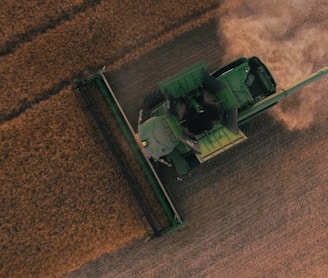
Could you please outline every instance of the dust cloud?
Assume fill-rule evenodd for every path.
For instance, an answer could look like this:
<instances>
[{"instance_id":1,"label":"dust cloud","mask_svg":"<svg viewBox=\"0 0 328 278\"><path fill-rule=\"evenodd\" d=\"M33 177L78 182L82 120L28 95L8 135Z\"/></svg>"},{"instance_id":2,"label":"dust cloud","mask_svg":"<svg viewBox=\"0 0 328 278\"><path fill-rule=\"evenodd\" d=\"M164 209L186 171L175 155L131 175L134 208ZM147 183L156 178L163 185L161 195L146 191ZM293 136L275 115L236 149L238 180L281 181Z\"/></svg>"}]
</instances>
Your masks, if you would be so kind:
<instances>
[{"instance_id":1,"label":"dust cloud","mask_svg":"<svg viewBox=\"0 0 328 278\"><path fill-rule=\"evenodd\" d=\"M263 1L229 0L225 4L230 6L224 14L220 16L220 31L226 44L226 54L223 58L223 62L226 63L241 56L258 56L270 69L278 85L278 89L285 89L303 79L308 75L328 65L328 54L327 50L328 40L328 6L325 0L295 0L289 1L279 0ZM284 122L289 129L300 129L309 127L315 116L315 108L327 87L327 77L323 80L317 81L294 95L283 100L271 111L276 118Z\"/></svg>"}]
</instances>

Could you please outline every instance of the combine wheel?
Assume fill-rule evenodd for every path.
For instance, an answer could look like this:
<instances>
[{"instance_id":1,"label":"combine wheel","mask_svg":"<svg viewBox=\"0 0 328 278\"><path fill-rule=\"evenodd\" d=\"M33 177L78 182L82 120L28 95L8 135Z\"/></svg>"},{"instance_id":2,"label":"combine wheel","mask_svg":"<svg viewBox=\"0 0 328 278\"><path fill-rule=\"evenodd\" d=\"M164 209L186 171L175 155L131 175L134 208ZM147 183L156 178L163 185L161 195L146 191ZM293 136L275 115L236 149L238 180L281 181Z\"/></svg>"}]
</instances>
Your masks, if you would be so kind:
<instances>
[{"instance_id":1,"label":"combine wheel","mask_svg":"<svg viewBox=\"0 0 328 278\"><path fill-rule=\"evenodd\" d=\"M164 101L164 97L162 93L160 91L156 91L148 95L144 98L144 107L148 109L151 109L158 105Z\"/></svg>"}]
</instances>

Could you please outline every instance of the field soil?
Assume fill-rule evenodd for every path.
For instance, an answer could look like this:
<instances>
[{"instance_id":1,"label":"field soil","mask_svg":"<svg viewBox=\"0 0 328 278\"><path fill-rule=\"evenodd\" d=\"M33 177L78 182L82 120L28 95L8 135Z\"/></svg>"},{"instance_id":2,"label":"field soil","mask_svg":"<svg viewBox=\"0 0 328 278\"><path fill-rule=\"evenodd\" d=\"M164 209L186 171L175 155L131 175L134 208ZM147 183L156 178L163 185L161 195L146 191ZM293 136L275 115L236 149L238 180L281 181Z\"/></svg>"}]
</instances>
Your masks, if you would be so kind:
<instances>
[{"instance_id":1,"label":"field soil","mask_svg":"<svg viewBox=\"0 0 328 278\"><path fill-rule=\"evenodd\" d=\"M186 218L186 223L181 229L150 240L141 215L120 168L94 127L72 85L75 78L82 78L106 66L110 74L111 83L132 125L136 127L138 113L144 97L156 89L160 81L203 59L212 70L240 56L258 55L270 68L280 88L286 88L312 72L328 65L327 6L323 0L301 1L263 1L257 4L246 1L159 1L65 1L19 4L11 0L1 1L0 21L1 25L0 58L1 63L0 104L0 277L301 277L325 277L328 272L328 148L327 77L318 81L283 101L275 108L250 122L245 132L249 140L203 165L193 169L191 177L179 183L173 170L158 165L159 174ZM116 141L123 140L115 131ZM117 128L111 120L113 130ZM122 149L129 149L122 143Z\"/></svg>"}]
</instances>

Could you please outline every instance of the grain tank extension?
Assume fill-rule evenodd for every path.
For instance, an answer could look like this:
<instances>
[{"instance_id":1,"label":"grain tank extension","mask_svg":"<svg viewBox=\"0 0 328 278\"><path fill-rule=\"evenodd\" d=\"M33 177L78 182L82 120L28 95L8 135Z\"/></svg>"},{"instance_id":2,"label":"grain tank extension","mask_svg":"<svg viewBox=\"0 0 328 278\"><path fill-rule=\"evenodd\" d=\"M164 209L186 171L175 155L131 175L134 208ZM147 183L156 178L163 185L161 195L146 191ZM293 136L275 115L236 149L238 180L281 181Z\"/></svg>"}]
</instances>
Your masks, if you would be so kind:
<instances>
[{"instance_id":1,"label":"grain tank extension","mask_svg":"<svg viewBox=\"0 0 328 278\"><path fill-rule=\"evenodd\" d=\"M144 106L139 115L138 133L145 152L154 161L159 161L175 168L179 177L183 177L189 173L192 164L203 163L247 139L240 127L256 116L275 105L278 101L328 73L328 68L326 67L287 89L276 92L276 83L270 72L258 57L241 58L209 74L207 67L203 61L166 80L159 84L159 91L147 96L144 101Z\"/></svg>"}]
</instances>

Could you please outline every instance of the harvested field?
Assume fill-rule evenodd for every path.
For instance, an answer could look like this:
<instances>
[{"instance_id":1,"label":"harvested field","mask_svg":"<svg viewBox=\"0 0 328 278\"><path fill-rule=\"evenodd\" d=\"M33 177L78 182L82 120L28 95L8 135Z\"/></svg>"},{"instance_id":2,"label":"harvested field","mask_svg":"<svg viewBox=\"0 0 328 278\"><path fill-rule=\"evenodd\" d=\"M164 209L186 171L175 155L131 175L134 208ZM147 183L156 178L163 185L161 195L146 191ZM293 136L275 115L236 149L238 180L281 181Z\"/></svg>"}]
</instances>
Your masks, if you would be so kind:
<instances>
[{"instance_id":1,"label":"harvested field","mask_svg":"<svg viewBox=\"0 0 328 278\"><path fill-rule=\"evenodd\" d=\"M325 277L328 270L328 230L327 121L327 78L320 80L293 97L284 101L272 111L250 123L248 134L249 140L210 162L194 170L192 178L182 183L177 183L173 172L160 169L163 178L188 220L186 227L157 239L144 242L147 234L135 201L119 169L71 88L74 78L83 77L105 66L110 70L113 86L134 126L143 96L155 90L159 81L203 58L214 69L241 55L257 55L271 68L281 88L290 85L315 70L328 65L327 47L328 12L326 2L321 0L287 2L280 0L251 3L242 0L222 1L141 1L65 1L17 4L14 0L1 1L0 21L2 38L0 42L1 83L0 124L0 217L0 277L264 277Z\"/></svg>"}]
</instances>

